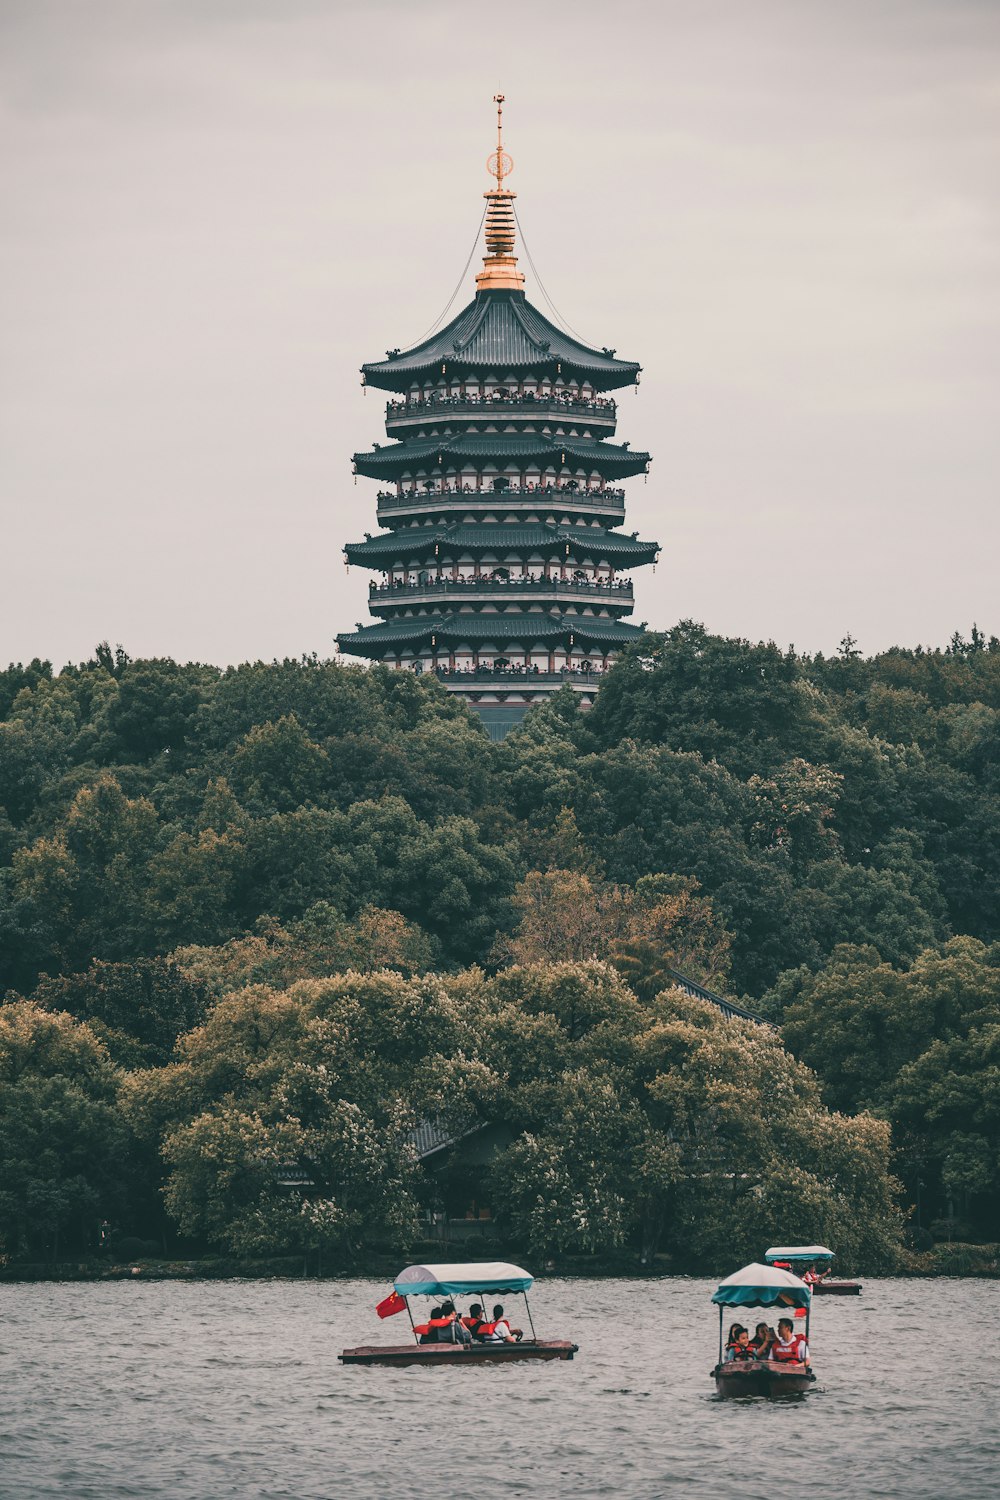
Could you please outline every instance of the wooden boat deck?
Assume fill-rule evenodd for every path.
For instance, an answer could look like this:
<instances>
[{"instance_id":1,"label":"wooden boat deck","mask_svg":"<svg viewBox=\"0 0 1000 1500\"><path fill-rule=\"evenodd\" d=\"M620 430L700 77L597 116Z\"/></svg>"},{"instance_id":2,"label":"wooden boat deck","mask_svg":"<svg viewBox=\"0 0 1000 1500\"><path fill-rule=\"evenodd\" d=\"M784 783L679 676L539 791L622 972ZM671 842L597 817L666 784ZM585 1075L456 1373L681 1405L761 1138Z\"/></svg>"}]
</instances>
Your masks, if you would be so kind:
<instances>
[{"instance_id":1,"label":"wooden boat deck","mask_svg":"<svg viewBox=\"0 0 1000 1500\"><path fill-rule=\"evenodd\" d=\"M568 1341L524 1341L512 1344L412 1344L397 1346L361 1346L343 1351L337 1358L345 1365L387 1366L400 1368L417 1365L441 1368L489 1365L536 1360L572 1360L579 1346Z\"/></svg>"}]
</instances>

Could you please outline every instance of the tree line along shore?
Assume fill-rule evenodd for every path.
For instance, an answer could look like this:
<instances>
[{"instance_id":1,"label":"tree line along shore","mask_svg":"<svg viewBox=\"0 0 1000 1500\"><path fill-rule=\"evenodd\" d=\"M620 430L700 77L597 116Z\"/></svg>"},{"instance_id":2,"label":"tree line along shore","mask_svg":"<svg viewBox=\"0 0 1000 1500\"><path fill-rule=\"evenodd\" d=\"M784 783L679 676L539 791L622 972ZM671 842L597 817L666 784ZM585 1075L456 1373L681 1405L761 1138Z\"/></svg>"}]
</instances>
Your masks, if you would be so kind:
<instances>
[{"instance_id":1,"label":"tree line along shore","mask_svg":"<svg viewBox=\"0 0 1000 1500\"><path fill-rule=\"evenodd\" d=\"M39 660L0 673L0 1274L111 1274L156 1263L164 1275L218 1267L366 1268L418 1246L504 1247L556 1267L716 1271L780 1239L830 1243L844 1271L996 1274L1000 1234L1000 642L974 631L941 650L899 648L865 659L849 637L830 659L717 636L687 621L628 648L586 714L566 689L497 744L436 680L309 659L228 668L129 658L119 647L57 672ZM678 973L751 1014L746 1019L676 987Z\"/></svg>"}]
</instances>

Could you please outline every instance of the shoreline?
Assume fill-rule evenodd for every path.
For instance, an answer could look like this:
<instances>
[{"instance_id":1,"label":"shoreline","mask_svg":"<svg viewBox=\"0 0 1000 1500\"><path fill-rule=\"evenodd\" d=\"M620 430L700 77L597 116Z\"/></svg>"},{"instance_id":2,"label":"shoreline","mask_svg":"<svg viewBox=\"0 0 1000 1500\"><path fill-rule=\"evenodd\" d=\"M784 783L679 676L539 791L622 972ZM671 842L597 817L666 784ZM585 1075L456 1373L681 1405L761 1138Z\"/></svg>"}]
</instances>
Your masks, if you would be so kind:
<instances>
[{"instance_id":1,"label":"shoreline","mask_svg":"<svg viewBox=\"0 0 1000 1500\"><path fill-rule=\"evenodd\" d=\"M390 1256L380 1251L359 1262L341 1263L330 1269L317 1264L315 1256L292 1255L243 1261L232 1257L140 1257L130 1260L91 1260L54 1263L0 1263L0 1284L63 1282L105 1283L111 1281L316 1280L379 1279L393 1280L406 1253ZM928 1279L962 1279L992 1281L1000 1279L1000 1246L952 1246L907 1256L905 1261L891 1270L875 1273L838 1271L838 1278L864 1279L866 1275ZM667 1257L656 1257L653 1265L640 1265L627 1257L606 1256L600 1257L568 1257L537 1272L534 1279L567 1278L612 1280L675 1277L709 1277L725 1274L726 1268L717 1266L681 1267L670 1264ZM425 1253L409 1259L433 1259ZM449 1247L435 1247L436 1253L448 1252Z\"/></svg>"}]
</instances>

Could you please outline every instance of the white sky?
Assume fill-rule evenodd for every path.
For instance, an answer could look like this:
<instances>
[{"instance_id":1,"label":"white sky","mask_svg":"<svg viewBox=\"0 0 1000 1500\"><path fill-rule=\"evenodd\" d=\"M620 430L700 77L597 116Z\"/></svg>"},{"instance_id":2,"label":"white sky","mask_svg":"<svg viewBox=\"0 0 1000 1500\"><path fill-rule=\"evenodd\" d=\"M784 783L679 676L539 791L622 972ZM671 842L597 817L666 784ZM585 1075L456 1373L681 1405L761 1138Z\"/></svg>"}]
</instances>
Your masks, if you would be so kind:
<instances>
[{"instance_id":1,"label":"white sky","mask_svg":"<svg viewBox=\"0 0 1000 1500\"><path fill-rule=\"evenodd\" d=\"M637 618L662 628L691 615L715 630L829 651L849 629L867 652L894 644L945 643L954 628L999 631L997 478L1000 467L1000 235L996 146L1000 127L1000 3L988 0L556 0L476 6L440 0L0 0L0 497L3 551L0 658L84 659L103 637L135 654L215 661L332 652L335 632L367 618L365 572L343 569L341 544L375 528L375 482L350 478L350 453L384 439L379 395L360 390L358 365L418 339L452 295L479 221L494 120L491 96L502 83L519 214L549 294L583 336L644 364L639 396L623 395L619 435L655 455L650 481L629 480L627 527L663 543L658 571L637 570ZM479 249L455 310L471 297ZM529 272L528 297L547 311Z\"/></svg>"}]
</instances>

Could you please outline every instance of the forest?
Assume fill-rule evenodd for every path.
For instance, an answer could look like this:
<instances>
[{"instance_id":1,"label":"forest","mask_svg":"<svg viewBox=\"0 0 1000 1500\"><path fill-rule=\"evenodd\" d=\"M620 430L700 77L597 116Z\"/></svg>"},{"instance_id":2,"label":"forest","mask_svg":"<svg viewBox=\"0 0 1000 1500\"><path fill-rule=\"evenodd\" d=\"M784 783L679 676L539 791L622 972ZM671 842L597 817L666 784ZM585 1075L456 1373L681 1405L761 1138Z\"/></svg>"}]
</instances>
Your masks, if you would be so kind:
<instances>
[{"instance_id":1,"label":"forest","mask_svg":"<svg viewBox=\"0 0 1000 1500\"><path fill-rule=\"evenodd\" d=\"M495 745L472 713L433 678L306 658L220 669L98 647L91 661L57 670L39 659L0 673L0 1265L87 1261L109 1244L181 1255L323 1254L330 1268L422 1243L463 1198L485 1202L501 1244L537 1257L620 1255L671 1270L729 1269L776 1239L829 1242L845 1268L876 1271L916 1265L942 1245L990 1246L1000 1239L1000 642L974 629L942 649L898 648L866 658L848 636L832 658L721 636L685 621L628 648L585 714L568 686ZM431 1172L416 1147L425 1124L455 1142L501 1126L500 1144L474 1168L460 1148ZM757 1019L735 1018L675 987L677 972L731 1000Z\"/></svg>"}]
</instances>

